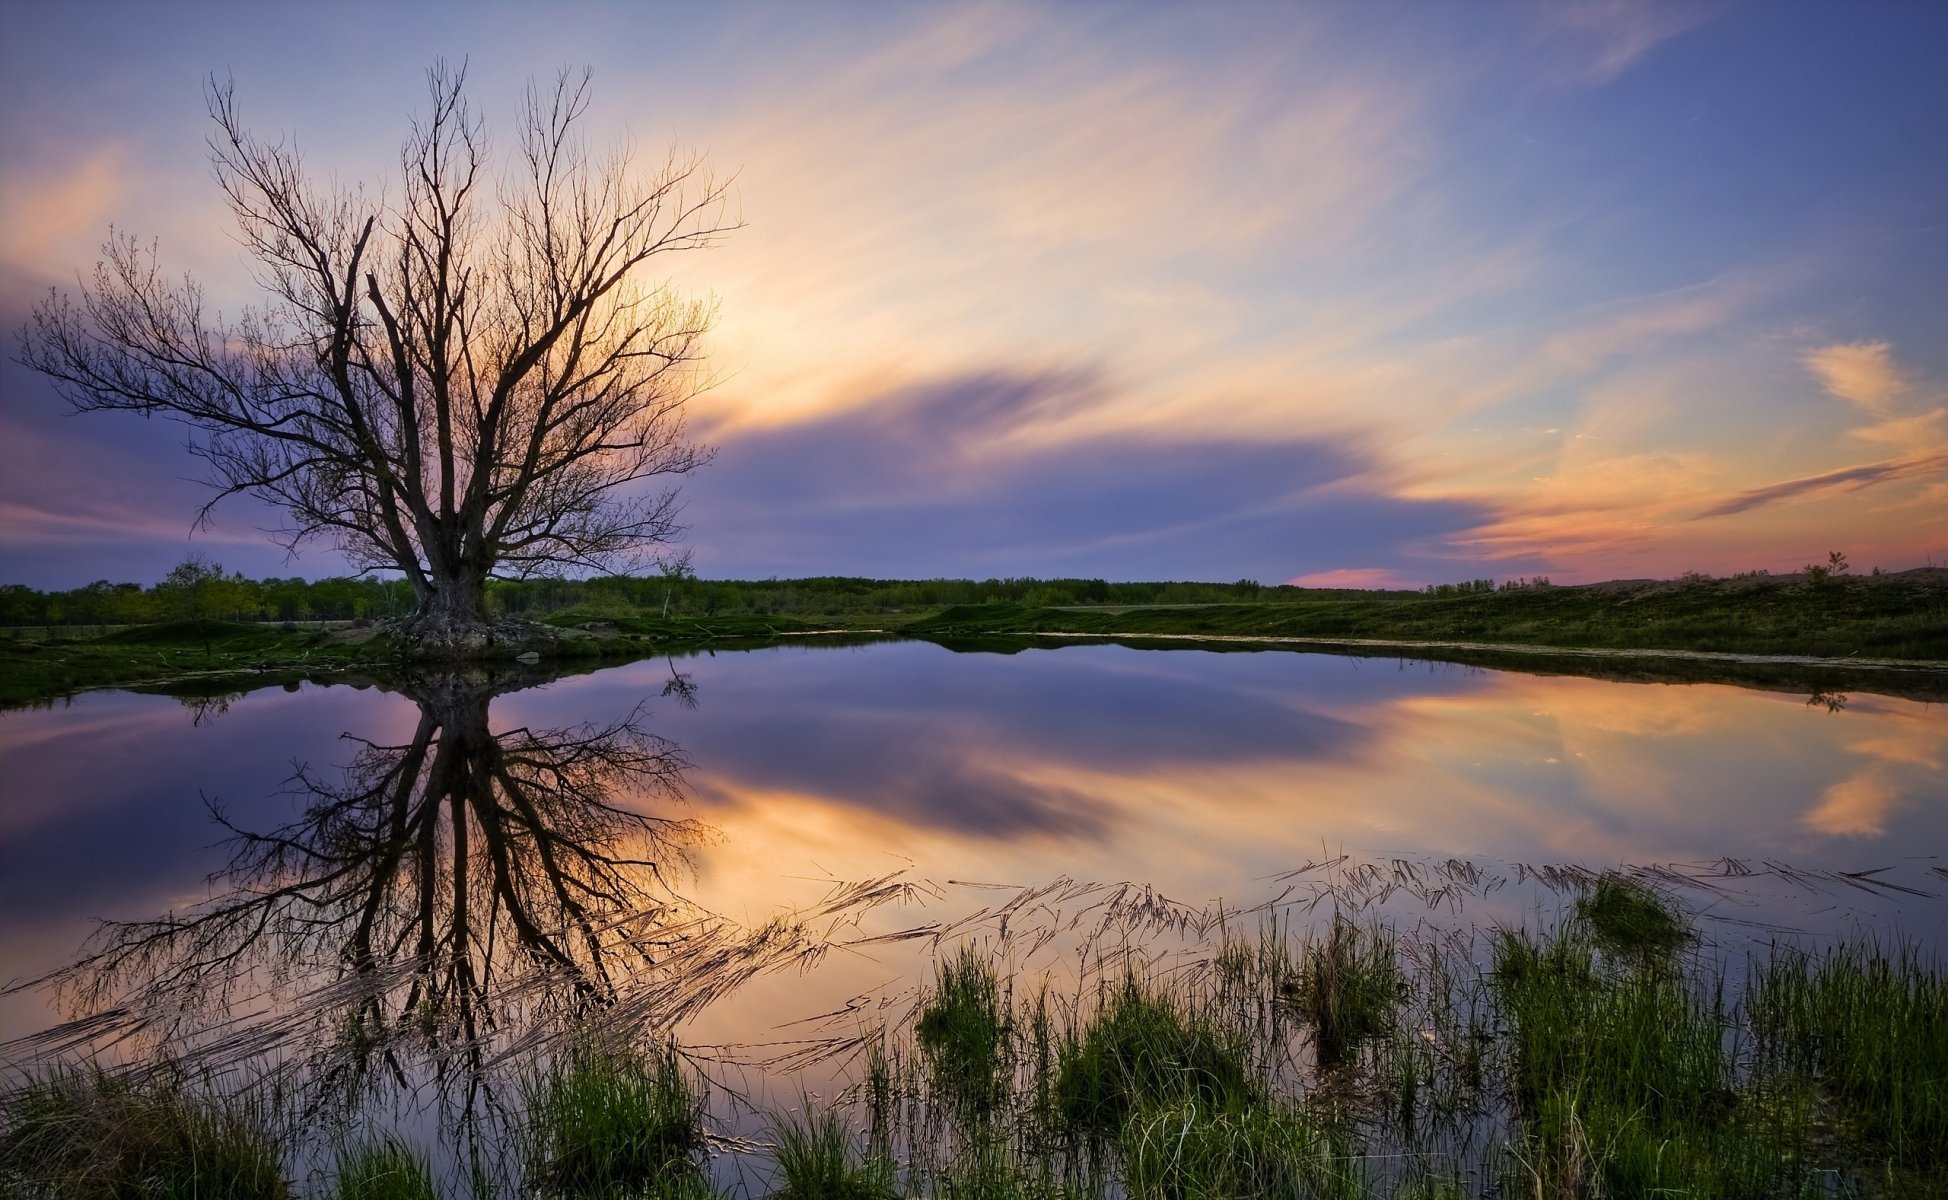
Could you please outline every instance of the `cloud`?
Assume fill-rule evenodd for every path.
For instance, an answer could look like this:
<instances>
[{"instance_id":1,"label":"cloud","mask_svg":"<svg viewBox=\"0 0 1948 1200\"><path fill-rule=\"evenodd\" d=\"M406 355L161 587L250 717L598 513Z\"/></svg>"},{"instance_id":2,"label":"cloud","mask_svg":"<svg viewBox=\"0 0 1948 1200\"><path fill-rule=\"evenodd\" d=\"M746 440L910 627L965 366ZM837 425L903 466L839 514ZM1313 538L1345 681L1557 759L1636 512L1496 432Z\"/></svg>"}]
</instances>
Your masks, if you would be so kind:
<instances>
[{"instance_id":1,"label":"cloud","mask_svg":"<svg viewBox=\"0 0 1948 1200\"><path fill-rule=\"evenodd\" d=\"M1556 49L1556 57L1545 77L1554 83L1599 86L1615 80L1660 45L1715 18L1718 6L1699 0L1683 3L1653 3L1642 0L1585 0L1581 3L1546 6L1539 10L1542 40Z\"/></svg>"},{"instance_id":2,"label":"cloud","mask_svg":"<svg viewBox=\"0 0 1948 1200\"><path fill-rule=\"evenodd\" d=\"M1697 514L1696 520L1731 515L1833 489L1855 490L1948 472L1948 450L1839 469L1785 481L1740 492Z\"/></svg>"},{"instance_id":3,"label":"cloud","mask_svg":"<svg viewBox=\"0 0 1948 1200\"><path fill-rule=\"evenodd\" d=\"M1833 344L1806 354L1805 363L1830 393L1855 404L1872 414L1885 416L1905 386L1905 381L1892 360L1890 344L1884 341Z\"/></svg>"},{"instance_id":4,"label":"cloud","mask_svg":"<svg viewBox=\"0 0 1948 1200\"><path fill-rule=\"evenodd\" d=\"M38 281L53 279L71 280L77 268L92 260L114 216L123 206L129 193L125 148L117 142L80 151L54 169L36 172L17 162L0 177L0 209L6 216L0 224L0 262Z\"/></svg>"},{"instance_id":5,"label":"cloud","mask_svg":"<svg viewBox=\"0 0 1948 1200\"><path fill-rule=\"evenodd\" d=\"M700 546L700 568L719 575L786 575L802 571L921 577L944 574L1073 574L1119 578L1281 578L1334 565L1353 553L1425 560L1450 535L1482 522L1487 510L1461 502L1404 499L1388 494L1373 454L1360 437L1252 439L1126 430L1065 437L1066 427L1120 396L1096 371L1066 370L976 372L895 390L856 406L794 423L735 433L723 443L718 461L689 485L689 519Z\"/></svg>"},{"instance_id":6,"label":"cloud","mask_svg":"<svg viewBox=\"0 0 1948 1200\"><path fill-rule=\"evenodd\" d=\"M1310 573L1286 581L1294 586L1310 588L1336 588L1370 590L1395 589L1416 590L1422 586L1422 581L1404 576L1390 568L1364 567L1360 568L1341 568Z\"/></svg>"}]
</instances>

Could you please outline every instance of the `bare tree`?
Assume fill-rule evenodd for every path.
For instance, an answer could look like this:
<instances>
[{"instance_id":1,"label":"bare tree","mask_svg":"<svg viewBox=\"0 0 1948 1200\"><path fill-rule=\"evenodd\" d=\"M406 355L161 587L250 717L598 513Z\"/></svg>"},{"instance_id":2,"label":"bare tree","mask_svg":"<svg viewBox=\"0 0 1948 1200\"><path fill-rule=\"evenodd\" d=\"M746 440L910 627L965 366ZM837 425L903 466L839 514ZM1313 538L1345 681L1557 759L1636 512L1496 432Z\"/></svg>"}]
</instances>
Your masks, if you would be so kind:
<instances>
[{"instance_id":1,"label":"bare tree","mask_svg":"<svg viewBox=\"0 0 1948 1200\"><path fill-rule=\"evenodd\" d=\"M652 170L638 170L625 150L598 162L579 133L588 105L589 73L561 73L550 87L530 86L521 108L512 166L494 180L484 126L465 100L464 71L440 64L428 72L431 114L415 121L402 151L398 197L312 183L293 143L261 141L244 131L230 86L210 86L213 168L268 300L232 321L208 313L198 284L164 278L154 248L115 230L78 297L53 291L23 328L21 362L50 376L76 409L154 413L183 422L217 492L198 517L228 495L253 494L290 514L279 538L292 550L310 538L330 539L360 567L403 571L419 600L404 632L433 652L467 651L488 641L484 581L578 568L611 569L654 554L678 535L676 490L645 481L688 474L710 456L684 437L684 405L704 385L699 352L715 308L643 277L661 256L710 246L731 228L724 183L709 178L700 160L672 154Z\"/></svg>"}]
</instances>

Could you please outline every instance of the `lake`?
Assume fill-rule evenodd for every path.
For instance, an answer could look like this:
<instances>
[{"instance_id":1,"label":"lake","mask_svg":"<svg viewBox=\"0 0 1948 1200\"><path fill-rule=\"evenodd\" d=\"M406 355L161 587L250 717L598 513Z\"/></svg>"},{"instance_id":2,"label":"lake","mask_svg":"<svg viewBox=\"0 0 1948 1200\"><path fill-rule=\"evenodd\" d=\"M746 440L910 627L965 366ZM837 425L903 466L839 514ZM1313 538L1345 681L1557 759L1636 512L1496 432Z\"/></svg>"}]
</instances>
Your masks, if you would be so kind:
<instances>
[{"instance_id":1,"label":"lake","mask_svg":"<svg viewBox=\"0 0 1948 1200\"><path fill-rule=\"evenodd\" d=\"M327 1074L413 1021L417 1047L480 1046L483 1073L545 1050L547 1033L593 1004L690 1046L736 1103L719 1113L726 1136L760 1134L759 1102L841 1087L875 1024L911 1012L941 953L972 944L1020 975L1078 983L1118 955L1180 960L1235 929L1320 921L1337 908L1448 932L1547 915L1595 872L1622 868L1680 898L1721 958L1780 939L1815 944L1864 933L1938 952L1948 925L1948 709L1876 690L1791 692L1709 683L1639 683L1380 658L1093 645L968 654L917 641L698 654L564 676L447 676L190 698L106 691L0 717L0 938L13 984L69 968L54 985L14 986L0 1008L10 1067L127 1038L111 1055L197 1047L229 1063L274 1062ZM478 1097L442 1083L437 1049L398 1066L392 1091L362 1083L359 1103L431 1141Z\"/></svg>"}]
</instances>

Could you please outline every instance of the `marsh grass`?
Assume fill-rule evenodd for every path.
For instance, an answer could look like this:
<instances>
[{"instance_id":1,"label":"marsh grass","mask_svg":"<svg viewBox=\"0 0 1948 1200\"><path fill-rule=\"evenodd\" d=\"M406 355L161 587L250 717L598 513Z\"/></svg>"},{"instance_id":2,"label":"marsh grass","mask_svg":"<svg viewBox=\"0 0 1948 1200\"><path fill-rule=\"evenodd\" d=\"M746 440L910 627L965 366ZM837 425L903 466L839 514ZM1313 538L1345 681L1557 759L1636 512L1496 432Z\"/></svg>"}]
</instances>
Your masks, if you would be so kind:
<instances>
[{"instance_id":1,"label":"marsh grass","mask_svg":"<svg viewBox=\"0 0 1948 1200\"><path fill-rule=\"evenodd\" d=\"M424 1157L394 1138L383 1137L356 1144L341 1151L337 1158L333 1200L438 1200L440 1194L435 1185L432 1172Z\"/></svg>"},{"instance_id":2,"label":"marsh grass","mask_svg":"<svg viewBox=\"0 0 1948 1200\"><path fill-rule=\"evenodd\" d=\"M922 1010L915 1026L916 1038L936 1089L966 1114L983 1115L999 1106L1007 1091L1012 1058L1013 1027L994 967L970 947L964 947L938 966L934 991Z\"/></svg>"},{"instance_id":3,"label":"marsh grass","mask_svg":"<svg viewBox=\"0 0 1948 1200\"><path fill-rule=\"evenodd\" d=\"M948 951L905 1019L863 1032L856 1083L771 1121L772 1163L735 1195L846 1200L1249 1200L1260 1197L1458 1200L1459 1196L1609 1198L1909 1197L1948 1195L1948 988L1934 962L1860 943L1816 954L1776 948L1737 974L1716 958L1674 899L1593 874L1557 918L1536 928L1444 931L1332 920L1313 931L1275 922L1173 954L1107 956L1075 979L1011 978L970 947ZM73 1072L34 1080L5 1096L0 1136L0 1194L35 1196L284 1196L270 1109L218 1098L159 1075L144 1083ZM696 1198L713 1195L704 1157L705 1096L696 1074L669 1049L586 1041L524 1077L514 1151L496 1178L519 1179L524 1198ZM334 1196L378 1200L436 1195L423 1162L383 1139L340 1156ZM193 1163L200 1190L168 1189L185 1160ZM725 1088L731 1113L749 1101Z\"/></svg>"},{"instance_id":4,"label":"marsh grass","mask_svg":"<svg viewBox=\"0 0 1948 1200\"><path fill-rule=\"evenodd\" d=\"M863 1152L853 1131L840 1112L806 1103L798 1116L785 1118L773 1128L778 1185L771 1195L778 1200L893 1200L898 1196L896 1164L876 1147Z\"/></svg>"},{"instance_id":5,"label":"marsh grass","mask_svg":"<svg viewBox=\"0 0 1948 1200\"><path fill-rule=\"evenodd\" d=\"M1148 1104L1134 1111L1121 1129L1120 1144L1124 1184L1132 1200L1186 1200L1193 1197L1225 1197L1240 1200L1309 1197L1319 1200L1364 1197L1370 1193L1356 1160L1346 1153L1321 1123L1292 1104L1239 1102L1219 1109L1188 1095L1162 1104Z\"/></svg>"},{"instance_id":6,"label":"marsh grass","mask_svg":"<svg viewBox=\"0 0 1948 1200\"><path fill-rule=\"evenodd\" d=\"M1322 1068L1344 1063L1361 1045L1392 1032L1407 990L1397 961L1394 931L1378 925L1363 928L1336 915L1322 938L1308 940L1301 949L1299 974L1286 988L1286 998L1312 1032L1315 1053Z\"/></svg>"},{"instance_id":7,"label":"marsh grass","mask_svg":"<svg viewBox=\"0 0 1948 1200\"><path fill-rule=\"evenodd\" d=\"M1609 963L1597 957L1582 922L1569 922L1552 936L1504 930L1494 951L1493 977L1506 1025L1509 1083L1524 1135L1511 1147L1510 1187L1546 1195L1770 1196L1809 1193L1817 1183L1803 1162L1809 1131L1790 1105L1776 1104L1755 1081L1739 1079L1735 1025L1719 984L1693 980L1633 959Z\"/></svg>"},{"instance_id":8,"label":"marsh grass","mask_svg":"<svg viewBox=\"0 0 1948 1200\"><path fill-rule=\"evenodd\" d=\"M705 1098L692 1086L674 1050L585 1045L568 1052L545 1073L530 1078L523 1089L527 1116L525 1177L529 1187L540 1195L566 1197L686 1197L710 1193L699 1159L704 1146L702 1120Z\"/></svg>"},{"instance_id":9,"label":"marsh grass","mask_svg":"<svg viewBox=\"0 0 1948 1200\"><path fill-rule=\"evenodd\" d=\"M1776 1072L1811 1081L1831 1102L1839 1136L1881 1151L1895 1166L1928 1170L1938 1179L1948 1172L1948 981L1909 950L1886 956L1875 947L1852 945L1818 956L1795 950L1781 950L1759 967L1750 1002L1754 1028L1768 1065Z\"/></svg>"},{"instance_id":10,"label":"marsh grass","mask_svg":"<svg viewBox=\"0 0 1948 1200\"><path fill-rule=\"evenodd\" d=\"M229 1096L194 1085L175 1070L164 1069L126 1078L91 1066L52 1072L24 1082L4 1097L4 1129L0 1131L0 1194L85 1200L151 1196L160 1200L271 1200L290 1196L273 1115L274 1101L260 1091Z\"/></svg>"},{"instance_id":11,"label":"marsh grass","mask_svg":"<svg viewBox=\"0 0 1948 1200\"><path fill-rule=\"evenodd\" d=\"M1246 1038L1203 1006L1132 976L1110 987L1094 1017L1078 1029L1071 1026L1060 1041L1052 1087L1052 1109L1066 1129L1087 1138L1114 1140L1134 1111L1147 1106L1184 1103L1215 1111L1230 1111L1263 1103L1265 1091L1250 1069L1250 1047Z\"/></svg>"},{"instance_id":12,"label":"marsh grass","mask_svg":"<svg viewBox=\"0 0 1948 1200\"><path fill-rule=\"evenodd\" d=\"M1644 961L1667 958L1693 940L1693 932L1680 909L1643 882L1615 873L1604 873L1576 902L1576 915L1587 925L1593 942L1608 954Z\"/></svg>"}]
</instances>

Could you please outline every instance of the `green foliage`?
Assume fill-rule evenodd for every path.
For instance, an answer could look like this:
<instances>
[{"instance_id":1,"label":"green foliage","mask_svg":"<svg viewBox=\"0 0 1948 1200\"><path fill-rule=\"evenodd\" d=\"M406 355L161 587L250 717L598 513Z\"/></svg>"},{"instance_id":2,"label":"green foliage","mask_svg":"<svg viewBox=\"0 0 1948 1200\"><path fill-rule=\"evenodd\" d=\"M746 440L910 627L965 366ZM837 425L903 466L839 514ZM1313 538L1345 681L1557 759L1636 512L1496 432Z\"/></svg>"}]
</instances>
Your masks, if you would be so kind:
<instances>
[{"instance_id":1,"label":"green foliage","mask_svg":"<svg viewBox=\"0 0 1948 1200\"><path fill-rule=\"evenodd\" d=\"M565 1055L544 1075L529 1080L523 1091L527 1115L526 1174L529 1185L544 1195L564 1197L682 1196L709 1191L697 1157L702 1149L702 1098L692 1089L673 1050L647 1053L622 1048L583 1046Z\"/></svg>"},{"instance_id":2,"label":"green foliage","mask_svg":"<svg viewBox=\"0 0 1948 1200\"><path fill-rule=\"evenodd\" d=\"M936 1090L946 1096L963 1112L976 1115L991 1111L1003 1100L1008 1086L1010 1026L1002 1001L999 982L990 964L968 946L939 964L934 992L921 1012L915 1032Z\"/></svg>"},{"instance_id":3,"label":"green foliage","mask_svg":"<svg viewBox=\"0 0 1948 1200\"><path fill-rule=\"evenodd\" d=\"M152 1197L158 1200L274 1200L291 1195L268 1114L260 1104L196 1091L174 1071L129 1078L110 1075L95 1067L58 1071L29 1081L0 1098L0 1185L11 1194L80 1200L119 1200L124 1197Z\"/></svg>"},{"instance_id":4,"label":"green foliage","mask_svg":"<svg viewBox=\"0 0 1948 1200\"><path fill-rule=\"evenodd\" d=\"M394 1138L383 1138L356 1145L341 1152L338 1156L334 1200L438 1200L439 1193L434 1184L430 1168L422 1157Z\"/></svg>"},{"instance_id":5,"label":"green foliage","mask_svg":"<svg viewBox=\"0 0 1948 1200\"><path fill-rule=\"evenodd\" d=\"M1133 1110L1144 1106L1186 1101L1221 1111L1261 1100L1261 1089L1249 1071L1244 1038L1184 1001L1129 978L1116 988L1088 1027L1061 1048L1053 1092L1054 1107L1067 1127L1089 1136L1114 1139Z\"/></svg>"},{"instance_id":6,"label":"green foliage","mask_svg":"<svg viewBox=\"0 0 1948 1200\"><path fill-rule=\"evenodd\" d=\"M780 1185L772 1194L775 1200L890 1200L898 1195L895 1164L886 1155L861 1153L853 1133L834 1109L815 1109L807 1103L802 1116L785 1120L773 1130L777 1144L775 1154Z\"/></svg>"}]
</instances>

